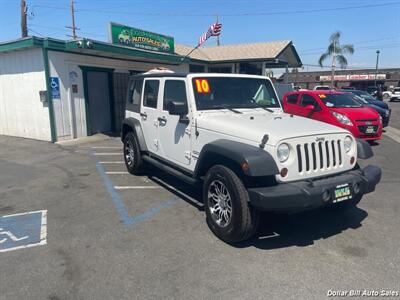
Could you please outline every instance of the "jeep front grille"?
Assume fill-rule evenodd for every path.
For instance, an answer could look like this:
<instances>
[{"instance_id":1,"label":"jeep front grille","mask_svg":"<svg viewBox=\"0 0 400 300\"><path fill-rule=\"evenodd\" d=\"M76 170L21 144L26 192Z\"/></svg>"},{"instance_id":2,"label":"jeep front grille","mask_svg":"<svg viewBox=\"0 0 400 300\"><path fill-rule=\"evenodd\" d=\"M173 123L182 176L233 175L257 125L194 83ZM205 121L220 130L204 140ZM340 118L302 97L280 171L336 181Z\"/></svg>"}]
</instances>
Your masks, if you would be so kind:
<instances>
[{"instance_id":1,"label":"jeep front grille","mask_svg":"<svg viewBox=\"0 0 400 300\"><path fill-rule=\"evenodd\" d=\"M325 169L336 168L342 165L342 161L343 159L342 154L343 152L342 147L342 143L340 139L334 139L336 140L331 140L315 142L301 144L297 144L296 149L297 152L298 170L299 173L315 171L314 172L320 171Z\"/></svg>"}]
</instances>

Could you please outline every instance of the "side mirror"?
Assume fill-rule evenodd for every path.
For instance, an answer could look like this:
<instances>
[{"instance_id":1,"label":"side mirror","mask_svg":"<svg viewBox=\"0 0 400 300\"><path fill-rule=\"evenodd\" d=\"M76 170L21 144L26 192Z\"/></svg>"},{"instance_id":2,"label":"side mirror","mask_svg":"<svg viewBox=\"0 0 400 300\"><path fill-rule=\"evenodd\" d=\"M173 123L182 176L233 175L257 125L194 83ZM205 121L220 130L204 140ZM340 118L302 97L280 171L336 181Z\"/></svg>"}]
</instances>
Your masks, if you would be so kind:
<instances>
[{"instance_id":1,"label":"side mirror","mask_svg":"<svg viewBox=\"0 0 400 300\"><path fill-rule=\"evenodd\" d=\"M187 115L188 111L187 103L183 102L172 101L170 102L169 103L169 114L172 115L178 115L182 117L183 116Z\"/></svg>"},{"instance_id":2,"label":"side mirror","mask_svg":"<svg viewBox=\"0 0 400 300\"><path fill-rule=\"evenodd\" d=\"M307 106L306 104L305 109L310 111L311 112L316 112L321 111L321 109L317 104L316 106L311 104L308 105Z\"/></svg>"}]
</instances>

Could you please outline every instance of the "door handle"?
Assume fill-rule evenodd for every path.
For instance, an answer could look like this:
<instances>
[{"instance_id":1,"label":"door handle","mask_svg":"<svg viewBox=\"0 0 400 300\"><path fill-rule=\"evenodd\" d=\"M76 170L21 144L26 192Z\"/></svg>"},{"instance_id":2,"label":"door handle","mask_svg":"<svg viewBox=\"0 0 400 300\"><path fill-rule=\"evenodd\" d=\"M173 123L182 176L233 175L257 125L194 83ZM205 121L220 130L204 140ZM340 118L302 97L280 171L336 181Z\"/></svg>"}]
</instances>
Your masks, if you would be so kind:
<instances>
[{"instance_id":1,"label":"door handle","mask_svg":"<svg viewBox=\"0 0 400 300\"><path fill-rule=\"evenodd\" d=\"M147 113L143 112L144 113L140 113L140 116L144 118L147 118Z\"/></svg>"},{"instance_id":2,"label":"door handle","mask_svg":"<svg viewBox=\"0 0 400 300\"><path fill-rule=\"evenodd\" d=\"M164 123L164 125L167 121L166 117L164 116L162 117L158 117L157 119L160 123Z\"/></svg>"}]
</instances>

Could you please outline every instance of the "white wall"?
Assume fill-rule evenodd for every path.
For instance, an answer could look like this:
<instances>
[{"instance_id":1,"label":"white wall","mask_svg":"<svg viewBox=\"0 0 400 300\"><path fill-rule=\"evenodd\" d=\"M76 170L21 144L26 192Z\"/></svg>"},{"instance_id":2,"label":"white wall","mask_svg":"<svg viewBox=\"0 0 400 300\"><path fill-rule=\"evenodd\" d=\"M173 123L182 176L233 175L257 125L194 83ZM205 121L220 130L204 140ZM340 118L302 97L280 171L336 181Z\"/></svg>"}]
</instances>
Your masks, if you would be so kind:
<instances>
[{"instance_id":1,"label":"white wall","mask_svg":"<svg viewBox=\"0 0 400 300\"><path fill-rule=\"evenodd\" d=\"M5 53L0 53L0 134L50 141L51 139L49 116L48 107L40 102L39 91L46 90L46 86L42 50L37 48Z\"/></svg>"},{"instance_id":2,"label":"white wall","mask_svg":"<svg viewBox=\"0 0 400 300\"><path fill-rule=\"evenodd\" d=\"M87 135L85 106L83 86L82 73L79 66L85 66L111 68L119 72L129 72L129 70L137 70L146 71L153 68L162 66L175 71L188 72L188 65L184 64L177 66L164 65L156 63L143 63L97 57L53 51L49 51L50 73L50 77L59 77L60 81L60 85L61 99L57 100L53 100L55 113L57 138L58 140L75 138ZM78 85L78 93L73 94L71 88L73 83ZM76 73L79 77L75 78L69 75Z\"/></svg>"}]
</instances>

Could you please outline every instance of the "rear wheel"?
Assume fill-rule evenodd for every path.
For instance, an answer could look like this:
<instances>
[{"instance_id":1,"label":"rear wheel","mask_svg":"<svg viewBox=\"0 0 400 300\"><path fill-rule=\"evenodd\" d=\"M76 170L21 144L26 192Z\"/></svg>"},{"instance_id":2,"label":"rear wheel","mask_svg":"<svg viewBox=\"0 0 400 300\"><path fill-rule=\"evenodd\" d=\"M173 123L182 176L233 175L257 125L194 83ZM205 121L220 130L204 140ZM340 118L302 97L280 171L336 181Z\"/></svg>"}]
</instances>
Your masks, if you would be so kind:
<instances>
[{"instance_id":1,"label":"rear wheel","mask_svg":"<svg viewBox=\"0 0 400 300\"><path fill-rule=\"evenodd\" d=\"M137 140L134 133L132 131L127 133L124 139L124 156L125 164L127 169L131 174L138 175L142 174L144 170L144 163Z\"/></svg>"},{"instance_id":2,"label":"rear wheel","mask_svg":"<svg viewBox=\"0 0 400 300\"><path fill-rule=\"evenodd\" d=\"M216 165L208 171L204 181L203 193L206 215L206 221L211 231L220 239L228 243L234 243L248 239L254 235L259 221L259 211L249 206L249 197L246 188L238 176L230 169L221 165Z\"/></svg>"}]
</instances>

